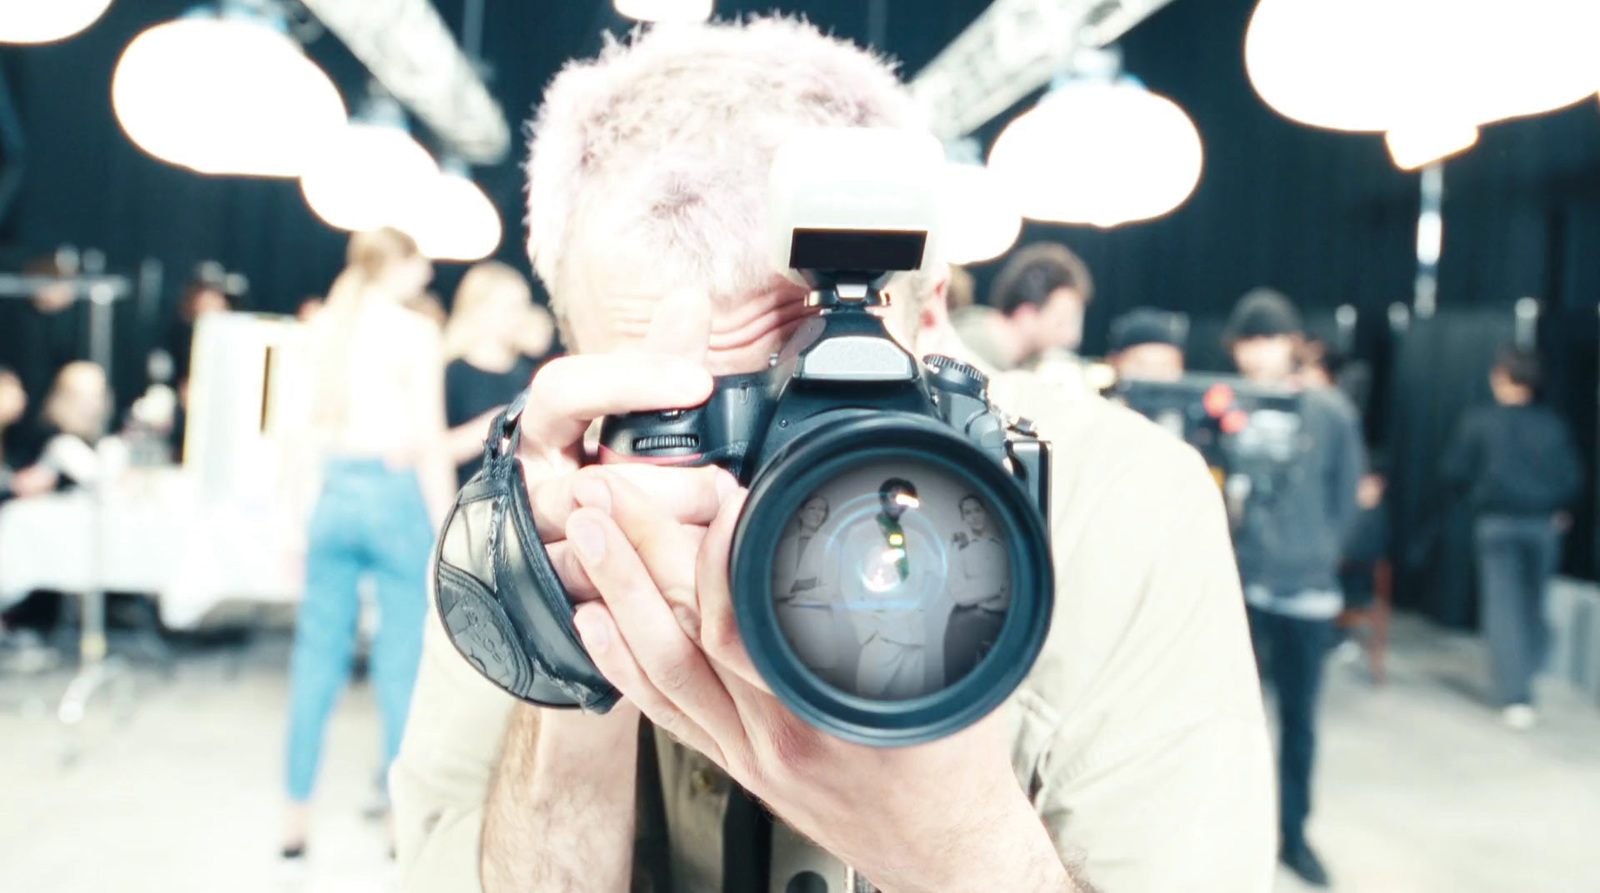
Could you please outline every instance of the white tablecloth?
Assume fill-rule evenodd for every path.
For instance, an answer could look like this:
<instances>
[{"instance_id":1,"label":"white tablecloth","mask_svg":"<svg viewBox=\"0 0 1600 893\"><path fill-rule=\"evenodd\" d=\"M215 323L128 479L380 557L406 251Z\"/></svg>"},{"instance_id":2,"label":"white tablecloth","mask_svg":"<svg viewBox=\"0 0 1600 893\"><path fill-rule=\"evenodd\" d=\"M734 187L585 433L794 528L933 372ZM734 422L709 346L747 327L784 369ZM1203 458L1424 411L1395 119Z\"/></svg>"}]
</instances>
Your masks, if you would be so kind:
<instances>
[{"instance_id":1,"label":"white tablecloth","mask_svg":"<svg viewBox=\"0 0 1600 893\"><path fill-rule=\"evenodd\" d=\"M226 601L285 602L299 599L304 532L284 506L267 503L209 503L197 498L193 479L177 468L131 470L107 489L97 513L94 497L83 491L9 502L0 511L0 606L8 605L37 588L76 592L96 589L157 595L163 622L174 629L196 626L212 608Z\"/></svg>"}]
</instances>

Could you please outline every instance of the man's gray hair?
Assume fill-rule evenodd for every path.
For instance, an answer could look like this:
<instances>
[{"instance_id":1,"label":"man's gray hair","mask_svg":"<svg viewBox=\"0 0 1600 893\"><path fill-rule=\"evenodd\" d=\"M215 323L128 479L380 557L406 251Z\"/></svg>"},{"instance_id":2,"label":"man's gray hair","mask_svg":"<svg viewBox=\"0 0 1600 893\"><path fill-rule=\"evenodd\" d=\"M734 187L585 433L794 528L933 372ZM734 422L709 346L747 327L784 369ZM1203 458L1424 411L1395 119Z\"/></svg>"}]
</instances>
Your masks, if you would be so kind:
<instances>
[{"instance_id":1,"label":"man's gray hair","mask_svg":"<svg viewBox=\"0 0 1600 893\"><path fill-rule=\"evenodd\" d=\"M920 127L923 119L889 63L854 45L826 36L809 23L786 18L755 18L744 22L665 27L636 32L627 42L609 40L597 59L569 63L551 83L531 129L528 171L528 249L533 266L549 290L559 316L573 287L566 266L577 247L611 271L645 276L654 288L699 287L720 303L770 288L774 275L766 241L767 172L778 146L796 129L808 126Z\"/></svg>"}]
</instances>

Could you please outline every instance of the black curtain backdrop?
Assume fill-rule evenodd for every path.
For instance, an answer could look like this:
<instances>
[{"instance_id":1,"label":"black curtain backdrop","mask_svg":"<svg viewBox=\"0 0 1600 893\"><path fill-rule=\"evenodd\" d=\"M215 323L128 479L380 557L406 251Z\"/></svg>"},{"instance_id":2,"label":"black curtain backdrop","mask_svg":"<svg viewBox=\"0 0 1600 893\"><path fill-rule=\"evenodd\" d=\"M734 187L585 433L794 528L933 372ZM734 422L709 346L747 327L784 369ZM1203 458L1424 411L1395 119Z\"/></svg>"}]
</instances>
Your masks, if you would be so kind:
<instances>
[{"instance_id":1,"label":"black curtain backdrop","mask_svg":"<svg viewBox=\"0 0 1600 893\"><path fill-rule=\"evenodd\" d=\"M1136 305L1187 311L1196 321L1196 338L1210 337L1240 293L1267 284L1293 296L1314 320L1347 303L1360 311L1358 352L1379 371L1368 431L1398 468L1426 469L1436 438L1399 435L1400 411L1434 379L1482 378L1463 358L1477 349L1439 350L1438 365L1417 369L1414 378L1385 372L1406 360L1388 333L1388 307L1411 301L1419 177L1393 168L1380 137L1327 132L1292 124L1264 106L1246 81L1241 43L1253 0L1175 0L1121 41L1127 70L1184 107L1197 123L1207 152L1201 183L1184 206L1162 219L1112 230L1029 224L1022 240L1060 239L1082 254L1094 270L1099 292L1087 318L1085 351L1101 351L1109 318ZM10 269L65 242L105 250L113 269L130 271L148 257L165 264L167 306L195 261L213 258L250 276L253 308L287 313L306 295L321 294L341 265L345 237L319 223L305 207L294 181L203 178L147 157L128 142L111 115L108 86L118 52L140 29L183 12L188 0L116 0L103 22L59 46L0 49L0 69L12 89L27 140L22 198L0 218L0 258ZM1486 127L1479 146L1446 164L1445 232L1439 298L1442 319L1459 310L1505 315L1520 296L1538 297L1547 307L1542 339L1552 362L1551 400L1569 417L1593 458L1600 229L1600 105L1589 101L1555 114ZM492 69L491 88L515 123L526 119L544 86L566 58L594 54L602 32L626 29L605 0L488 0L483 52ZM988 4L981 0L888 0L881 46L915 73ZM803 14L842 36L867 41L873 4L854 0L721 0L722 16L781 8ZM474 171L507 222L499 258L523 270L521 146L504 164ZM333 37L325 35L307 48L350 98L362 95L363 69ZM122 325L117 349L135 358L160 333ZM1569 548L1569 569L1593 573L1587 511L1583 545ZM448 298L463 268L442 264L436 288ZM449 25L459 28L461 0L434 0ZM981 298L999 263L974 266ZM1196 342L1196 353L1221 366L1219 351ZM987 145L1009 114L979 130ZM15 168L15 154L7 145L0 166ZM125 398L142 382L118 381ZM1398 530L1421 522L1402 515Z\"/></svg>"}]
</instances>

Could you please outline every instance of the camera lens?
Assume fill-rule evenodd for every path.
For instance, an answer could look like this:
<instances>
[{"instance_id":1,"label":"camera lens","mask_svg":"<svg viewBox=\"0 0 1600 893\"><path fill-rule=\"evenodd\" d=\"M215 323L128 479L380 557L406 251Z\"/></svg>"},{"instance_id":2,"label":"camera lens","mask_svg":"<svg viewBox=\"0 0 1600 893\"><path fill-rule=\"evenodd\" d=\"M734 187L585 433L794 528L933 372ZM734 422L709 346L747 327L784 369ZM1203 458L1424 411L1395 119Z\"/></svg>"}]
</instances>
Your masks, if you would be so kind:
<instances>
[{"instance_id":1,"label":"camera lens","mask_svg":"<svg viewBox=\"0 0 1600 893\"><path fill-rule=\"evenodd\" d=\"M1010 550L996 522L994 505L968 482L926 462L875 462L854 467L809 492L785 527L773 563L772 593L780 630L801 664L828 684L850 695L881 700L908 700L940 691L968 675L996 643L1011 604Z\"/></svg>"},{"instance_id":2,"label":"camera lens","mask_svg":"<svg viewBox=\"0 0 1600 893\"><path fill-rule=\"evenodd\" d=\"M1022 681L1039 653L1049 624L1053 595L1049 543L1042 517L1008 470L943 424L899 412L842 415L798 437L767 461L751 487L734 539L731 571L737 620L752 661L777 696L804 720L841 738L881 746L908 745L952 734L998 707Z\"/></svg>"}]
</instances>

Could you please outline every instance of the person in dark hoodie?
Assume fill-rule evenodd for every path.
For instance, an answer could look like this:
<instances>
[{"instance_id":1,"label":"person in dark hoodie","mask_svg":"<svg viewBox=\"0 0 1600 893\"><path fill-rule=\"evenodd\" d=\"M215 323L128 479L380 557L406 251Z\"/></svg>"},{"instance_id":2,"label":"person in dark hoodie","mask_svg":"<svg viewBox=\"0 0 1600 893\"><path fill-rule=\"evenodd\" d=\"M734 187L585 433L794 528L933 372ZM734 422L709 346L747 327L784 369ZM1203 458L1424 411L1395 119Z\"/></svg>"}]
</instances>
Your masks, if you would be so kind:
<instances>
[{"instance_id":1,"label":"person in dark hoodie","mask_svg":"<svg viewBox=\"0 0 1600 893\"><path fill-rule=\"evenodd\" d=\"M1330 386L1301 389L1301 448L1267 496L1250 496L1235 531L1235 547L1262 678L1276 691L1281 729L1279 771L1281 862L1312 886L1327 886L1327 873L1304 836L1311 806L1310 784L1316 737L1316 713L1324 658L1336 637L1335 620L1344 607L1338 574L1344 544L1358 511L1357 488L1366 463L1357 412L1346 397ZM1300 314L1286 296L1269 289L1255 289L1240 298L1223 337L1242 375L1254 384L1300 390L1296 374L1296 351L1304 341Z\"/></svg>"},{"instance_id":2,"label":"person in dark hoodie","mask_svg":"<svg viewBox=\"0 0 1600 893\"><path fill-rule=\"evenodd\" d=\"M1540 384L1540 363L1534 353L1506 346L1489 376L1495 404L1468 411L1460 423L1442 469L1447 485L1465 494L1474 513L1481 613L1489 647L1494 688L1507 726L1523 731L1535 723L1531 683L1547 656L1549 633L1544 614L1545 594L1560 557L1562 529L1566 526L1565 510L1580 493L1583 481L1581 466L1568 427L1554 411L1534 401Z\"/></svg>"}]
</instances>

